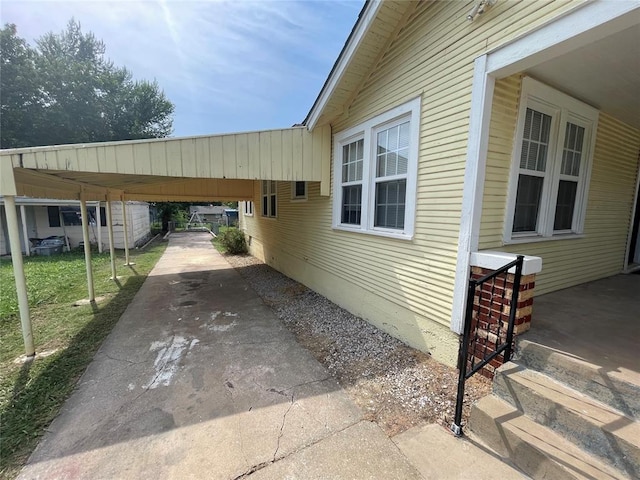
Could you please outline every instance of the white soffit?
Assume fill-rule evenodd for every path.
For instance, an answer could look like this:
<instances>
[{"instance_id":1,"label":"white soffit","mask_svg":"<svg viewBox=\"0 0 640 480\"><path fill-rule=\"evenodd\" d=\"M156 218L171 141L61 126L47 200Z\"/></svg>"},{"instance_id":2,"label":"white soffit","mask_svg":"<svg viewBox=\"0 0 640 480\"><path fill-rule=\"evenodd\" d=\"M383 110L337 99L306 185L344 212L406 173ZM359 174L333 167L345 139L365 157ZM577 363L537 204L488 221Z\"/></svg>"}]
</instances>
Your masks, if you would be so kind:
<instances>
[{"instance_id":1,"label":"white soffit","mask_svg":"<svg viewBox=\"0 0 640 480\"><path fill-rule=\"evenodd\" d=\"M640 25L636 25L566 54L543 63L527 70L530 75L547 84L565 92L599 109L640 130Z\"/></svg>"}]
</instances>

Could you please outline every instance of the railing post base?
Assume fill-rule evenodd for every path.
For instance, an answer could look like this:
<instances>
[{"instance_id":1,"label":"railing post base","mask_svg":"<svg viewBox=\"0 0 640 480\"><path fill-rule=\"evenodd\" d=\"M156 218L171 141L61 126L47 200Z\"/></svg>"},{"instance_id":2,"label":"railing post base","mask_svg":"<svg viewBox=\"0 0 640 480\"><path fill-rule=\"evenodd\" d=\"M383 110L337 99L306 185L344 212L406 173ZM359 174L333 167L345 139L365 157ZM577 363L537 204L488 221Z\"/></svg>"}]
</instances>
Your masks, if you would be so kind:
<instances>
[{"instance_id":1,"label":"railing post base","mask_svg":"<svg viewBox=\"0 0 640 480\"><path fill-rule=\"evenodd\" d=\"M452 423L450 429L456 437L462 437L463 435L463 433L461 425L457 425L456 423Z\"/></svg>"}]
</instances>

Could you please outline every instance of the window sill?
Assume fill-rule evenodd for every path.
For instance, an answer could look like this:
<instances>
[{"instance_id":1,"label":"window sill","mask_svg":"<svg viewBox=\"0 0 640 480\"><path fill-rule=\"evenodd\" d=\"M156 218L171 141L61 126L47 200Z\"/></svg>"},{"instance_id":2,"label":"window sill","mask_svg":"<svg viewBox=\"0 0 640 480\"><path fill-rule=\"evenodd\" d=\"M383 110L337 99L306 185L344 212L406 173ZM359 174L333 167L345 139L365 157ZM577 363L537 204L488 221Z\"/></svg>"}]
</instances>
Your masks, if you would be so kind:
<instances>
[{"instance_id":1,"label":"window sill","mask_svg":"<svg viewBox=\"0 0 640 480\"><path fill-rule=\"evenodd\" d=\"M290 202L291 201L293 203L302 202L306 202L308 200L307 197L301 197L299 198L291 198Z\"/></svg>"},{"instance_id":2,"label":"window sill","mask_svg":"<svg viewBox=\"0 0 640 480\"><path fill-rule=\"evenodd\" d=\"M277 217L265 216L261 215L260 218L263 219L273 221L277 220Z\"/></svg>"},{"instance_id":3,"label":"window sill","mask_svg":"<svg viewBox=\"0 0 640 480\"><path fill-rule=\"evenodd\" d=\"M388 231L376 230L366 230L358 228L351 228L346 226L340 225L333 225L332 228L334 230L354 233L387 238L391 238L400 240L409 241L413 240L413 235L405 233L397 233Z\"/></svg>"},{"instance_id":4,"label":"window sill","mask_svg":"<svg viewBox=\"0 0 640 480\"><path fill-rule=\"evenodd\" d=\"M520 244L543 242L549 241L570 240L580 239L585 237L585 234L568 233L566 234L559 234L547 237L539 235L525 236L521 236L503 240L503 245Z\"/></svg>"}]
</instances>

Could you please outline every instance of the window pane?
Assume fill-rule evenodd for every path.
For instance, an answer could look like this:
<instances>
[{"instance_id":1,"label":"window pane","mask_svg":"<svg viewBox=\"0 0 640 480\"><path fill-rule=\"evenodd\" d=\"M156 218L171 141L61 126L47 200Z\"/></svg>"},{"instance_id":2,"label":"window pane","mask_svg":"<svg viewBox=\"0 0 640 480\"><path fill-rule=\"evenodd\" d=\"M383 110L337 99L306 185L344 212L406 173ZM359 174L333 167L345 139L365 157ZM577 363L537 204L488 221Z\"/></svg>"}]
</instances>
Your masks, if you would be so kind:
<instances>
[{"instance_id":1,"label":"window pane","mask_svg":"<svg viewBox=\"0 0 640 480\"><path fill-rule=\"evenodd\" d=\"M275 194L272 194L270 197L270 209L269 216L274 217L276 216L276 207L277 199Z\"/></svg>"},{"instance_id":2,"label":"window pane","mask_svg":"<svg viewBox=\"0 0 640 480\"><path fill-rule=\"evenodd\" d=\"M381 177L386 175L387 167L387 155L385 154L379 154L378 157L377 164L376 177Z\"/></svg>"},{"instance_id":3,"label":"window pane","mask_svg":"<svg viewBox=\"0 0 640 480\"><path fill-rule=\"evenodd\" d=\"M342 208L341 223L346 224L352 224L359 225L361 221L361 209L362 185L354 185L343 187L342 196Z\"/></svg>"},{"instance_id":4,"label":"window pane","mask_svg":"<svg viewBox=\"0 0 640 480\"><path fill-rule=\"evenodd\" d=\"M393 151L397 150L398 146L398 140L399 128L397 125L396 127L390 128L388 131L388 143L387 147L389 151Z\"/></svg>"},{"instance_id":5,"label":"window pane","mask_svg":"<svg viewBox=\"0 0 640 480\"><path fill-rule=\"evenodd\" d=\"M262 201L262 215L264 216L268 216L268 204L267 199L268 201L268 196L263 196Z\"/></svg>"},{"instance_id":6,"label":"window pane","mask_svg":"<svg viewBox=\"0 0 640 480\"><path fill-rule=\"evenodd\" d=\"M397 171L397 155L395 152L391 152L387 154L387 158L385 175L395 175Z\"/></svg>"},{"instance_id":7,"label":"window pane","mask_svg":"<svg viewBox=\"0 0 640 480\"><path fill-rule=\"evenodd\" d=\"M342 183L347 182L359 181L362 180L362 172L363 152L364 140L362 139L343 146L342 159Z\"/></svg>"},{"instance_id":8,"label":"window pane","mask_svg":"<svg viewBox=\"0 0 640 480\"><path fill-rule=\"evenodd\" d=\"M80 207L61 207L60 209L63 221L66 226L77 226L82 225ZM88 210L88 217L91 218Z\"/></svg>"},{"instance_id":9,"label":"window pane","mask_svg":"<svg viewBox=\"0 0 640 480\"><path fill-rule=\"evenodd\" d=\"M381 227L397 229L403 229L404 225L406 194L406 179L387 182L381 182L376 184L375 217L374 226Z\"/></svg>"},{"instance_id":10,"label":"window pane","mask_svg":"<svg viewBox=\"0 0 640 480\"><path fill-rule=\"evenodd\" d=\"M298 197L302 197L306 196L306 182L302 181L299 181L295 182L295 196Z\"/></svg>"},{"instance_id":11,"label":"window pane","mask_svg":"<svg viewBox=\"0 0 640 480\"><path fill-rule=\"evenodd\" d=\"M520 175L518 181L518 187L516 199L516 204L512 232L536 232L543 182L543 178L526 175Z\"/></svg>"},{"instance_id":12,"label":"window pane","mask_svg":"<svg viewBox=\"0 0 640 480\"><path fill-rule=\"evenodd\" d=\"M566 126L564 147L563 154L563 158L561 168L561 173L565 175L575 176L575 177L579 176L583 149L584 137L585 129L577 125L568 122Z\"/></svg>"},{"instance_id":13,"label":"window pane","mask_svg":"<svg viewBox=\"0 0 640 480\"><path fill-rule=\"evenodd\" d=\"M551 117L535 110L527 108L524 127L521 154L520 167L524 169L536 171L545 171L547 156L549 137L551 126Z\"/></svg>"},{"instance_id":14,"label":"window pane","mask_svg":"<svg viewBox=\"0 0 640 480\"><path fill-rule=\"evenodd\" d=\"M571 181L564 181L560 180L559 185L554 224L554 230L569 230L572 228L575 203L577 190L577 182Z\"/></svg>"},{"instance_id":15,"label":"window pane","mask_svg":"<svg viewBox=\"0 0 640 480\"><path fill-rule=\"evenodd\" d=\"M379 132L377 136L377 144L376 175L377 179L386 176L390 176L406 174L408 165L409 136L410 122L406 122L402 124L383 131Z\"/></svg>"},{"instance_id":16,"label":"window pane","mask_svg":"<svg viewBox=\"0 0 640 480\"><path fill-rule=\"evenodd\" d=\"M59 207L55 206L49 206L47 207L48 213L49 227L59 227L61 226L60 222Z\"/></svg>"},{"instance_id":17,"label":"window pane","mask_svg":"<svg viewBox=\"0 0 640 480\"><path fill-rule=\"evenodd\" d=\"M400 127L398 147L401 148L407 148L409 145L410 126L409 122L407 122L400 125Z\"/></svg>"},{"instance_id":18,"label":"window pane","mask_svg":"<svg viewBox=\"0 0 640 480\"><path fill-rule=\"evenodd\" d=\"M406 174L408 170L408 148L403 148L398 151L397 156L397 170L398 174Z\"/></svg>"}]
</instances>

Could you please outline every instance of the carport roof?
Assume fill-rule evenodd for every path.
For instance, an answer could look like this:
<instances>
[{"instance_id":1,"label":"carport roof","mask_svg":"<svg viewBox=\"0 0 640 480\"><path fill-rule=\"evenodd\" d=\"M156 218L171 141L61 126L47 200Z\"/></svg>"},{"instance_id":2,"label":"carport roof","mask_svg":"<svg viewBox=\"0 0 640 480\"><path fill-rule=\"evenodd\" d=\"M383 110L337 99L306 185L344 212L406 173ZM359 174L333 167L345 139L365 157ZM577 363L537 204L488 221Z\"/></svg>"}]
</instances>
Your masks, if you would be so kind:
<instances>
[{"instance_id":1,"label":"carport roof","mask_svg":"<svg viewBox=\"0 0 640 480\"><path fill-rule=\"evenodd\" d=\"M0 195L23 195L42 198L97 200L119 199L149 201L182 201L249 200L253 198L253 180L304 181L320 181L323 194L328 194L331 140L330 125L310 131L303 125L285 129L191 137L35 147L5 150L0 151Z\"/></svg>"}]
</instances>

